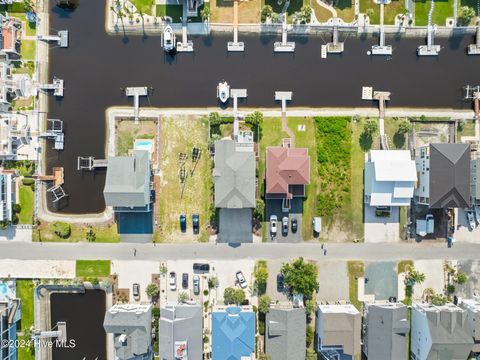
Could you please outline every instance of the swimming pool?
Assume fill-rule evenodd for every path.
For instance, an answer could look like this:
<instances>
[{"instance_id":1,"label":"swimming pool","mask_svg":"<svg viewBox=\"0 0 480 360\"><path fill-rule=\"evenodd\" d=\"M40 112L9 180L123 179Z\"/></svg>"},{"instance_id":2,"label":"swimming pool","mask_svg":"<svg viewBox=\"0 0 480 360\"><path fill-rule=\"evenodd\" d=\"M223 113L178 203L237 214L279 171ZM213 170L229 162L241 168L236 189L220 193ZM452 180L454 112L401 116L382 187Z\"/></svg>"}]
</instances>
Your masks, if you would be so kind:
<instances>
[{"instance_id":1,"label":"swimming pool","mask_svg":"<svg viewBox=\"0 0 480 360\"><path fill-rule=\"evenodd\" d=\"M7 293L8 288L7 284L3 283L0 283L0 297L2 297L6 295Z\"/></svg>"},{"instance_id":2,"label":"swimming pool","mask_svg":"<svg viewBox=\"0 0 480 360\"><path fill-rule=\"evenodd\" d=\"M139 150L145 150L151 152L152 152L153 148L154 140L148 139L136 139L134 145L134 149Z\"/></svg>"}]
</instances>

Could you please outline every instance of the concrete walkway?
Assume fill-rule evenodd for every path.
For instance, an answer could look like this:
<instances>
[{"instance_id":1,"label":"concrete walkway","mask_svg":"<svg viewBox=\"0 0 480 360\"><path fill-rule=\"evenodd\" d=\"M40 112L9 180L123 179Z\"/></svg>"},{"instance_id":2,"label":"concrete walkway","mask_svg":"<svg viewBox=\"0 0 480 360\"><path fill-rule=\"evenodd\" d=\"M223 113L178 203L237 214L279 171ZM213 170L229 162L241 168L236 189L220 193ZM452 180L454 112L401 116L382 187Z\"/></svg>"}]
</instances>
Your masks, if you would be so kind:
<instances>
[{"instance_id":1,"label":"concrete walkway","mask_svg":"<svg viewBox=\"0 0 480 360\"><path fill-rule=\"evenodd\" d=\"M336 18L338 17L337 12L335 8L325 3L321 0L316 0L317 4L319 5L328 11L332 14L332 18Z\"/></svg>"}]
</instances>

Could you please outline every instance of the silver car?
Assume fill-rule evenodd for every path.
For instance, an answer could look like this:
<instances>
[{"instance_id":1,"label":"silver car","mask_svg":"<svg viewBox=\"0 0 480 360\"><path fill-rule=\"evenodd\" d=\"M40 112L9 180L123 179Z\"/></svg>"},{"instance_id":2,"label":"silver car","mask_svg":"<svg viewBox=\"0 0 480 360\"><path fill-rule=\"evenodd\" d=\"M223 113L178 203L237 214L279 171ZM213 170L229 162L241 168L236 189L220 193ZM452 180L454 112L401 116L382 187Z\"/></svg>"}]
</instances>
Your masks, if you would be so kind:
<instances>
[{"instance_id":1,"label":"silver car","mask_svg":"<svg viewBox=\"0 0 480 360\"><path fill-rule=\"evenodd\" d=\"M193 291L195 295L199 295L200 293L200 277L198 275L194 275L193 278Z\"/></svg>"}]
</instances>

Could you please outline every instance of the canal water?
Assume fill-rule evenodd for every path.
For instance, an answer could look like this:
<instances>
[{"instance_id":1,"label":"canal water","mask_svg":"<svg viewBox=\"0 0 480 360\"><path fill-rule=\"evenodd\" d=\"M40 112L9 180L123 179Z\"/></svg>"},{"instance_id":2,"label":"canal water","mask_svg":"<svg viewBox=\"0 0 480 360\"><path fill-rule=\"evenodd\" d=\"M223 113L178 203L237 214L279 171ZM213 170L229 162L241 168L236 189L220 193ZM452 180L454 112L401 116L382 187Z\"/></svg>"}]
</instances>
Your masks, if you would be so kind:
<instances>
[{"instance_id":1,"label":"canal water","mask_svg":"<svg viewBox=\"0 0 480 360\"><path fill-rule=\"evenodd\" d=\"M81 359L92 360L96 359L101 360L106 360L106 334L103 327L103 322L106 309L106 293L102 290L86 290L85 294L71 293L55 293L51 294L51 322L52 326L60 321L66 321L68 342L75 339L75 347L67 348L54 347L52 351L53 360L66 360Z\"/></svg>"},{"instance_id":2,"label":"canal water","mask_svg":"<svg viewBox=\"0 0 480 360\"><path fill-rule=\"evenodd\" d=\"M217 34L206 37L193 37L195 52L191 54L179 54L173 59L164 57L159 37L128 36L109 36L104 32L105 2L98 0L80 0L80 6L73 12L66 12L57 8L51 0L51 28L56 30L69 29L70 45L68 49L52 48L50 52L50 77L57 76L65 80L65 97L61 100L49 99L49 117L63 120L65 128L65 150L59 152L47 149L47 167L61 166L65 168L65 190L69 197L53 210L65 213L97 213L103 211L105 206L102 193L105 177L105 172L83 173L77 171L77 156L93 156L103 159L105 146L105 108L116 105L133 106L133 99L127 99L121 89L130 86L153 86L152 94L141 102L141 106L170 107L203 107L216 105L216 84L224 78L235 88L248 88L248 97L243 106L256 107L281 107L274 100L274 90L292 90L294 99L289 106L316 107L368 107L374 105L361 100L361 86L372 86L377 90L392 91L392 100L387 105L397 107L467 108L472 105L461 101L461 87L467 84L477 85L480 81L478 70L480 57L467 57L465 48L474 40L472 36L435 40L443 47L439 57L417 58L416 52L417 45L425 43L425 39L388 38L386 43L394 45L393 58L371 57L366 54L376 39L347 37L344 54L321 59L320 49L325 40L320 37L291 37L297 44L295 54L273 54L273 44L280 36L239 35L247 50L243 53L227 54L226 45L233 35Z\"/></svg>"}]
</instances>

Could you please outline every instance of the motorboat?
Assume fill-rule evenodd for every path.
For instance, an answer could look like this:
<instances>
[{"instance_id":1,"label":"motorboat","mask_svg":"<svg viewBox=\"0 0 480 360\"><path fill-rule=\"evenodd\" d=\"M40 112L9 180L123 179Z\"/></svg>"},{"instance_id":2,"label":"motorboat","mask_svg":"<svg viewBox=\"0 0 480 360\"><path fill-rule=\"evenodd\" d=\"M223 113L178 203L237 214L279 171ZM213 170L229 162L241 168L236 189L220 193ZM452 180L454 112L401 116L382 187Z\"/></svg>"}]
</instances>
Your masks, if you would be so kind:
<instances>
[{"instance_id":1,"label":"motorboat","mask_svg":"<svg viewBox=\"0 0 480 360\"><path fill-rule=\"evenodd\" d=\"M475 217L478 224L480 225L480 206L476 206L475 209Z\"/></svg>"},{"instance_id":2,"label":"motorboat","mask_svg":"<svg viewBox=\"0 0 480 360\"><path fill-rule=\"evenodd\" d=\"M170 53L174 51L175 49L175 35L171 26L167 25L164 30L163 35L163 47L165 51L165 52Z\"/></svg>"},{"instance_id":3,"label":"motorboat","mask_svg":"<svg viewBox=\"0 0 480 360\"><path fill-rule=\"evenodd\" d=\"M474 215L473 211L467 211L466 214L468 222L468 224L471 230L474 230L476 227L477 226L475 222Z\"/></svg>"},{"instance_id":4,"label":"motorboat","mask_svg":"<svg viewBox=\"0 0 480 360\"><path fill-rule=\"evenodd\" d=\"M217 87L217 97L222 103L226 103L228 100L230 96L230 87L226 81L222 81L224 82L220 82Z\"/></svg>"}]
</instances>

